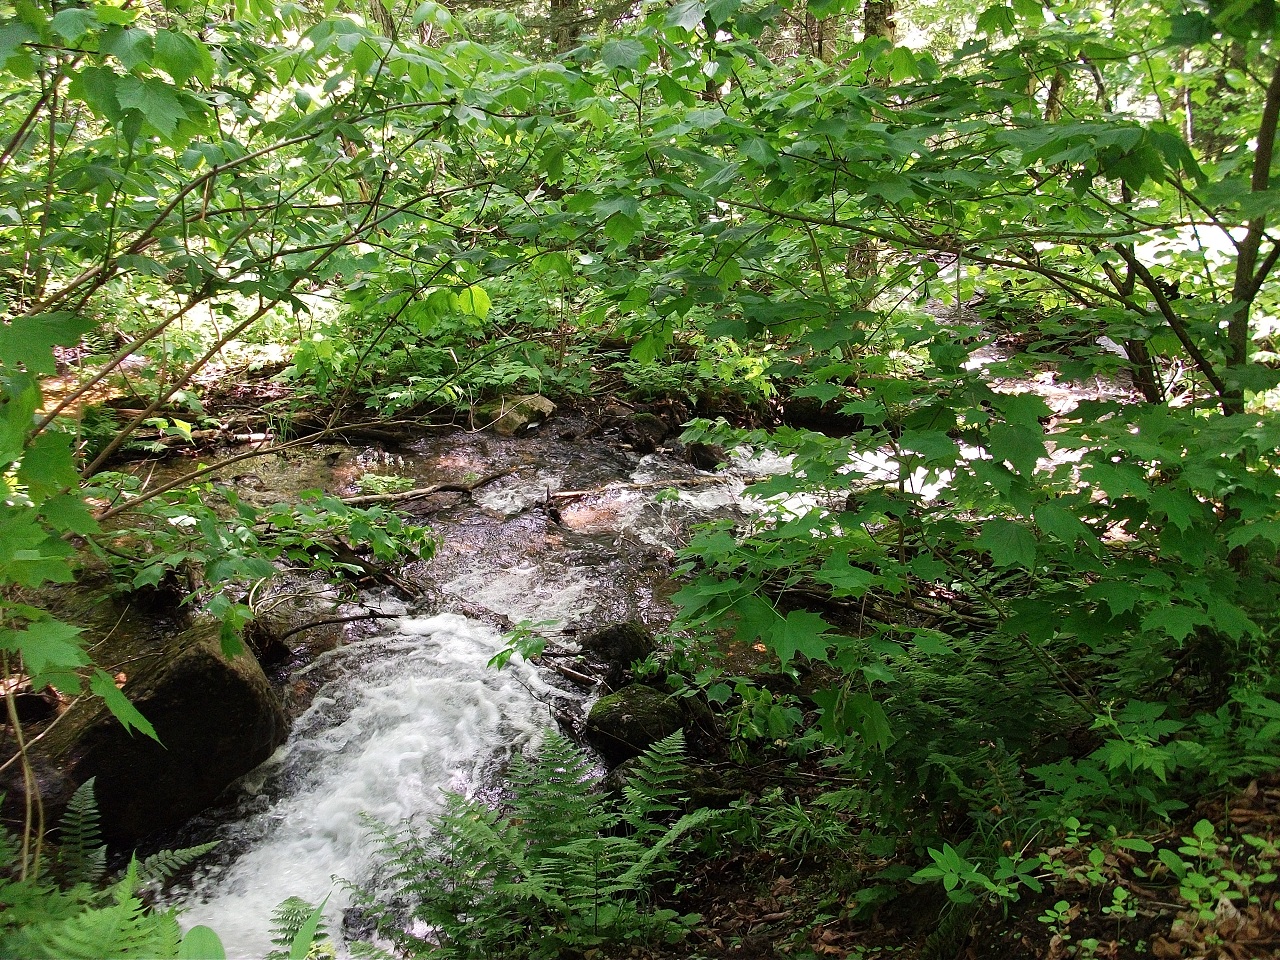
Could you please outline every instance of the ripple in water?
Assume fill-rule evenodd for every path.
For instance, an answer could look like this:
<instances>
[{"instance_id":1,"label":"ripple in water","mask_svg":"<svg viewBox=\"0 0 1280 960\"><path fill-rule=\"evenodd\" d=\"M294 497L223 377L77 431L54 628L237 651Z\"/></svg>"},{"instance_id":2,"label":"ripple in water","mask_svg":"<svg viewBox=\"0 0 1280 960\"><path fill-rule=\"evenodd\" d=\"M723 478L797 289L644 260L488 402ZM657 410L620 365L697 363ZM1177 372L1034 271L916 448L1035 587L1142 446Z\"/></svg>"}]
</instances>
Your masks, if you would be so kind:
<instances>
[{"instance_id":1,"label":"ripple in water","mask_svg":"<svg viewBox=\"0 0 1280 960\"><path fill-rule=\"evenodd\" d=\"M482 624L454 614L402 620L394 631L331 652L307 669L332 671L337 678L322 686L310 709L297 722L287 744L245 781L241 820L220 829L231 855L224 864L210 867L176 898L185 925L207 924L220 934L230 958L262 957L269 949L270 914L285 897L298 896L316 904L328 895L329 930L337 932L348 897L332 878L363 881L371 874L372 841L361 814L393 824L413 815L429 815L441 808L444 790L464 792L481 782L485 770L502 757L536 739L551 721L546 701L565 695L544 683L530 665L516 659L500 673L486 664L504 644L499 634Z\"/></svg>"}]
</instances>

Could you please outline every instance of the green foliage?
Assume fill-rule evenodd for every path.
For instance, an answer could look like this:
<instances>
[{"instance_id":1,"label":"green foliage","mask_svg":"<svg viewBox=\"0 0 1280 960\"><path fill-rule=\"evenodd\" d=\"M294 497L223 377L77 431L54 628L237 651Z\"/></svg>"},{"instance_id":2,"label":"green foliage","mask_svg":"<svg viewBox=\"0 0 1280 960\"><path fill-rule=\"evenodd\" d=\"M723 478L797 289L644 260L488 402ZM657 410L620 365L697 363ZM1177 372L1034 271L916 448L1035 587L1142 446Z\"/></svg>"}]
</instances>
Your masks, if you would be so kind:
<instances>
[{"instance_id":1,"label":"green foliage","mask_svg":"<svg viewBox=\"0 0 1280 960\"><path fill-rule=\"evenodd\" d=\"M409 955L451 957L554 957L591 948L657 941L677 941L695 919L646 905L651 886L669 879L676 870L676 856L688 843L692 832L708 825L718 814L706 809L680 815L683 739L679 732L655 745L637 760L618 807L597 788L587 756L563 738L550 733L534 758L514 760L509 776L510 798L506 812L452 794L446 812L428 833L410 823L398 829L375 825L383 863L385 891L365 891L359 897L378 921L379 931ZM426 940L410 931L416 921L431 931Z\"/></svg>"},{"instance_id":2,"label":"green foliage","mask_svg":"<svg viewBox=\"0 0 1280 960\"><path fill-rule=\"evenodd\" d=\"M178 925L176 909L157 910L144 899L143 888L209 851L215 844L157 854L140 863L133 857L123 875L104 886L106 849L98 834L98 816L91 779L77 790L60 825L56 869L60 882L56 884L20 866L17 845L7 832L0 836L0 954L6 956L76 960L135 957L208 959L223 955L218 937L206 928L197 926L184 937Z\"/></svg>"},{"instance_id":3,"label":"green foliage","mask_svg":"<svg viewBox=\"0 0 1280 960\"><path fill-rule=\"evenodd\" d=\"M266 954L267 960L310 960L334 955L323 920L324 903L315 906L297 897L290 897L277 906L272 918L272 942L278 948Z\"/></svg>"}]
</instances>

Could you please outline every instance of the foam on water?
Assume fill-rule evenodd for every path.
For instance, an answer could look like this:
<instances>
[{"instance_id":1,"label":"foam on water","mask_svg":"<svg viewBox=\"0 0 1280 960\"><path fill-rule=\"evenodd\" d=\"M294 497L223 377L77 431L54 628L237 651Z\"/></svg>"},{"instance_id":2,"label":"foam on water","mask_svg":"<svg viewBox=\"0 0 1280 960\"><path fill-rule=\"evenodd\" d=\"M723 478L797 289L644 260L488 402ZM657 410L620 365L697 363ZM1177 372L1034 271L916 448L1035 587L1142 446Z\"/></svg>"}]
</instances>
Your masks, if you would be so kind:
<instances>
[{"instance_id":1,"label":"foam on water","mask_svg":"<svg viewBox=\"0 0 1280 960\"><path fill-rule=\"evenodd\" d=\"M331 877L361 882L370 875L372 844L362 813L394 825L412 815L428 815L441 808L445 789L463 792L480 781L495 759L536 739L551 722L547 701L564 695L546 685L531 666L517 659L500 673L485 664L504 645L498 633L484 625L454 614L402 620L393 631L331 652L307 669L340 671L340 676L322 687L309 710L298 720L288 741L246 784L245 817L224 829L232 848L243 851L225 864L198 876L179 900L184 925L209 924L223 940L229 957L260 957L269 950L270 913L284 898L297 895L316 904L328 895L329 929L338 930L348 897Z\"/></svg>"}]
</instances>

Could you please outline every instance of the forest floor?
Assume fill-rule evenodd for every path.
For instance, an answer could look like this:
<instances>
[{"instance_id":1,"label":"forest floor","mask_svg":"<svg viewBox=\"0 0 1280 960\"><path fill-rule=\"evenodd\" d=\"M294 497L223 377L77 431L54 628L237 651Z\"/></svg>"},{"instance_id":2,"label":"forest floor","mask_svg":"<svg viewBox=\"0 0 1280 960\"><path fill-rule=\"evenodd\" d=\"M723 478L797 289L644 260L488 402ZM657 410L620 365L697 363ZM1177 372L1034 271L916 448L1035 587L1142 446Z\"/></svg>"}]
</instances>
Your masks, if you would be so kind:
<instances>
[{"instance_id":1,"label":"forest floor","mask_svg":"<svg viewBox=\"0 0 1280 960\"><path fill-rule=\"evenodd\" d=\"M914 865L863 856L852 850L826 849L804 856L758 851L737 851L689 865L681 892L662 905L703 918L686 942L669 947L599 955L662 960L798 958L900 958L904 960L1066 960L1070 958L1185 960L1258 960L1280 956L1280 779L1279 773L1253 782L1229 800L1210 797L1174 827L1145 837L1154 852L1135 853L1117 846L1082 844L1050 851L1055 863L1038 894L1026 889L1017 901L960 906L949 902L936 886L897 885L897 896L876 905L875 875L910 873ZM1204 822L1215 828L1209 837Z\"/></svg>"}]
</instances>

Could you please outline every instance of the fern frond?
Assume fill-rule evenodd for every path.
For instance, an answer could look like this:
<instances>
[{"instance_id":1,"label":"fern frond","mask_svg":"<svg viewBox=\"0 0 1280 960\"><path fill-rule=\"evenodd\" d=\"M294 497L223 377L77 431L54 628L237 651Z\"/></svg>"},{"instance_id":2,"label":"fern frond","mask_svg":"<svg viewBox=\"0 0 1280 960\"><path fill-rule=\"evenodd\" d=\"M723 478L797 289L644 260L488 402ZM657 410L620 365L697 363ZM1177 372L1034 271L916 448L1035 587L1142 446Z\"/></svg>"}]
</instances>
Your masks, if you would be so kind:
<instances>
[{"instance_id":1,"label":"fern frond","mask_svg":"<svg viewBox=\"0 0 1280 960\"><path fill-rule=\"evenodd\" d=\"M106 868L106 848L100 835L100 820L95 793L95 778L90 778L78 787L69 802L59 825L60 839L58 857L59 871L67 884L99 882L104 877Z\"/></svg>"},{"instance_id":2,"label":"fern frond","mask_svg":"<svg viewBox=\"0 0 1280 960\"><path fill-rule=\"evenodd\" d=\"M685 757L685 741L683 731L679 730L654 744L635 760L623 792L626 801L624 819L635 829L642 832L655 827L655 821L679 810L687 791L687 771Z\"/></svg>"},{"instance_id":3,"label":"fern frond","mask_svg":"<svg viewBox=\"0 0 1280 960\"><path fill-rule=\"evenodd\" d=\"M279 904L273 912L271 924L271 943L282 949L271 950L267 955L267 960L288 960L292 943L303 928L315 914L316 906L301 898L291 896ZM329 938L322 920L312 935L312 944Z\"/></svg>"},{"instance_id":4,"label":"fern frond","mask_svg":"<svg viewBox=\"0 0 1280 960\"><path fill-rule=\"evenodd\" d=\"M24 927L17 936L5 944L7 955L58 960L105 960L109 958L148 958L176 956L181 938L181 932L174 913L152 911L121 883L112 888L117 902L105 907L79 909L73 916Z\"/></svg>"},{"instance_id":5,"label":"fern frond","mask_svg":"<svg viewBox=\"0 0 1280 960\"><path fill-rule=\"evenodd\" d=\"M162 883L194 861L208 853L219 845L219 840L182 849L161 851L146 858L138 866L139 881L144 886Z\"/></svg>"}]
</instances>

